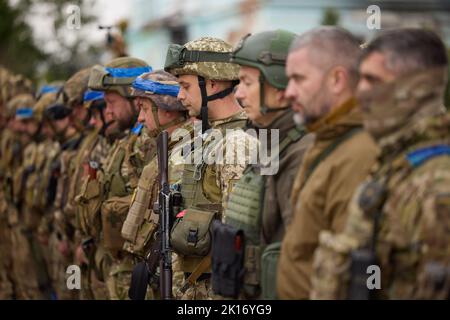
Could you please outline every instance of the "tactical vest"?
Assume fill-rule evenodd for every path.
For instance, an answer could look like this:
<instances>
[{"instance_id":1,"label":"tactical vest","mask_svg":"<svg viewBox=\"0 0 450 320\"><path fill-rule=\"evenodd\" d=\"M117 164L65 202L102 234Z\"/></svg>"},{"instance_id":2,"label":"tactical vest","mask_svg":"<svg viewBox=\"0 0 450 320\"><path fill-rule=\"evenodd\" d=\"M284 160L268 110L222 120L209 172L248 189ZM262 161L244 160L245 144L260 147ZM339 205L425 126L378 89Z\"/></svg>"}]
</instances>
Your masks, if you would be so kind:
<instances>
[{"instance_id":1,"label":"tactical vest","mask_svg":"<svg viewBox=\"0 0 450 320\"><path fill-rule=\"evenodd\" d=\"M111 161L107 165L104 171L104 175L101 181L105 198L110 198L116 196L123 197L121 196L126 196L131 192L126 188L127 181L125 181L125 177L122 176L122 166L125 159L127 149L126 148L126 144L129 142L133 143L128 139L124 139L119 142L113 153ZM130 137L131 140L136 138Z\"/></svg>"},{"instance_id":2,"label":"tactical vest","mask_svg":"<svg viewBox=\"0 0 450 320\"><path fill-rule=\"evenodd\" d=\"M144 169L138 183L138 186L133 195L130 207L126 219L123 224L121 234L126 241L124 245L125 250L138 255L143 256L145 253L144 247L150 240L157 228L158 216L154 214L152 209L153 203L156 200L158 192L158 170L156 156Z\"/></svg>"},{"instance_id":3,"label":"tactical vest","mask_svg":"<svg viewBox=\"0 0 450 320\"><path fill-rule=\"evenodd\" d=\"M128 171L131 169L127 162L130 158L129 153L136 141L140 132L135 132L128 137L120 141L114 150L109 162L106 167L102 181L103 187L104 201L101 206L101 215L103 239L104 246L110 253L114 257L119 258L120 253L123 249L124 241L121 234L121 230L129 209L133 192L132 188L137 186L130 185L129 175L132 174ZM124 175L123 170L128 170L126 178ZM138 168L131 168L136 170Z\"/></svg>"},{"instance_id":4,"label":"tactical vest","mask_svg":"<svg viewBox=\"0 0 450 320\"><path fill-rule=\"evenodd\" d=\"M88 153L92 152L93 146L94 148L98 139L99 130L94 130L88 134L79 148L75 157L70 163L70 167L71 179L68 194L68 205L72 211L76 214L76 205L74 201L77 194L79 193L81 184L82 176L84 174L84 170L83 163L86 159Z\"/></svg>"},{"instance_id":5,"label":"tactical vest","mask_svg":"<svg viewBox=\"0 0 450 320\"><path fill-rule=\"evenodd\" d=\"M128 251L140 257L144 257L149 252L154 234L158 227L159 216L153 212L153 204L157 199L159 190L158 165L156 154L155 153L149 164L145 166L139 179L138 185L133 195L131 204L125 221L122 228L122 236L126 241L124 245L124 250ZM169 163L169 184L179 183L180 175L178 171L174 173L175 167L172 161L175 154L178 158L178 152L182 151L183 144L177 141L171 140L168 145ZM186 123L180 128L189 131L191 138L193 133L193 127L191 123ZM180 159L174 159L175 162Z\"/></svg>"},{"instance_id":6,"label":"tactical vest","mask_svg":"<svg viewBox=\"0 0 450 320\"><path fill-rule=\"evenodd\" d=\"M233 191L230 195L225 212L225 223L243 231L245 236L245 254L244 263L245 267L244 284L244 292L247 297L256 297L259 293L259 287L261 284L261 256L265 248L261 244L261 230L266 178L258 172L260 168L254 165L249 165L244 172L244 174L234 187ZM288 133L279 146L279 156L281 156L289 145L299 140L305 134L304 130L293 128Z\"/></svg>"},{"instance_id":7,"label":"tactical vest","mask_svg":"<svg viewBox=\"0 0 450 320\"><path fill-rule=\"evenodd\" d=\"M172 229L171 238L171 243L176 253L180 255L180 262L181 270L185 272L192 272L209 252L210 248L210 225L213 219L220 218L222 211L222 192L216 183L216 176L215 167L205 163L202 156L201 163L198 164L192 163L184 165L181 182L181 190L183 201L182 207L186 209L186 214L181 218L176 220ZM215 129L220 130L223 137L225 137L226 129L233 129L244 128L246 124L246 119L235 119L217 126ZM223 142L214 140L203 144L202 148L211 148Z\"/></svg>"}]
</instances>

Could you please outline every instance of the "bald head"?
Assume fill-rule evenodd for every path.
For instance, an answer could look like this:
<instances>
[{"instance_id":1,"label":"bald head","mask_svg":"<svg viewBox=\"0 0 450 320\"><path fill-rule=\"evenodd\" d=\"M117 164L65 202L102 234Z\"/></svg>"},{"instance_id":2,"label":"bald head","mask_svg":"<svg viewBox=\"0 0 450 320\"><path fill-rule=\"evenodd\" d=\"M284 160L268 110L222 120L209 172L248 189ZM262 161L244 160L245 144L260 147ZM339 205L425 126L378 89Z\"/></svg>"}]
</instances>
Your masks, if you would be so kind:
<instances>
[{"instance_id":1,"label":"bald head","mask_svg":"<svg viewBox=\"0 0 450 320\"><path fill-rule=\"evenodd\" d=\"M301 35L296 37L290 48L290 53L306 48L308 51L311 61L318 67L325 71L337 66L342 66L348 71L349 83L354 89L358 81L358 64L361 53L360 44L357 38L343 28L328 26L324 26L313 29Z\"/></svg>"}]
</instances>

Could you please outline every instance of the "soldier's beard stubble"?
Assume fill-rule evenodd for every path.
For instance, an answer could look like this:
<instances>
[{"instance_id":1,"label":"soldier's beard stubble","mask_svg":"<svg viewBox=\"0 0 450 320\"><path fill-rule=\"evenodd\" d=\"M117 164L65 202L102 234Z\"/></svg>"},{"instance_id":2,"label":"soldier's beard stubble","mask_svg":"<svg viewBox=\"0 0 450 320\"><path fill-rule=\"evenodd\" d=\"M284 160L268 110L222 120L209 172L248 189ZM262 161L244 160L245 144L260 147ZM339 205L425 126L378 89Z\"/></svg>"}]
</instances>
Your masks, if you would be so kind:
<instances>
[{"instance_id":1,"label":"soldier's beard stubble","mask_svg":"<svg viewBox=\"0 0 450 320\"><path fill-rule=\"evenodd\" d=\"M296 112L293 117L294 122L299 126L311 124L317 121L321 118L327 115L330 111L332 106L329 92L326 89L323 81L318 91L311 97L307 103L301 104L303 107L301 112Z\"/></svg>"}]
</instances>

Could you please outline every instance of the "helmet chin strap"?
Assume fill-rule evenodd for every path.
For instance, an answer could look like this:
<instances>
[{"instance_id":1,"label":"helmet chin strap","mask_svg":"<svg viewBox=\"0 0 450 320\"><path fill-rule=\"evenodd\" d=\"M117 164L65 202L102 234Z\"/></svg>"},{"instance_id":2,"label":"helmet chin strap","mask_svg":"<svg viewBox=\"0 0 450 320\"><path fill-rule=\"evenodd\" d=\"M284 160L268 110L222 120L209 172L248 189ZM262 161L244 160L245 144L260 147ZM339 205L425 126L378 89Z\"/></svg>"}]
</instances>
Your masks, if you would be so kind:
<instances>
[{"instance_id":1,"label":"helmet chin strap","mask_svg":"<svg viewBox=\"0 0 450 320\"><path fill-rule=\"evenodd\" d=\"M281 111L286 110L290 108L290 106L283 107L279 108L268 108L270 107L265 104L265 94L264 87L265 79L261 72L259 77L260 95L260 111L262 115L264 115L269 113Z\"/></svg>"},{"instance_id":2,"label":"helmet chin strap","mask_svg":"<svg viewBox=\"0 0 450 320\"><path fill-rule=\"evenodd\" d=\"M200 113L200 118L202 122L202 133L205 133L209 129L208 114L208 102L223 98L227 96L233 92L234 85L215 94L210 96L207 95L206 85L206 81L204 77L198 75L198 83L200 88L202 100L201 108Z\"/></svg>"},{"instance_id":3,"label":"helmet chin strap","mask_svg":"<svg viewBox=\"0 0 450 320\"><path fill-rule=\"evenodd\" d=\"M163 125L160 124L158 113L158 109L156 105L155 105L152 100L152 112L154 120L156 125L156 129L150 131L149 134L154 137L158 136L161 132L173 126L181 123L185 121L186 119L185 117L181 115L182 116L178 117Z\"/></svg>"},{"instance_id":4,"label":"helmet chin strap","mask_svg":"<svg viewBox=\"0 0 450 320\"><path fill-rule=\"evenodd\" d=\"M133 115L131 120L132 126L130 127L133 127L137 122L139 114L139 110L136 106L133 98L127 98L127 99L130 103L132 109Z\"/></svg>"}]
</instances>

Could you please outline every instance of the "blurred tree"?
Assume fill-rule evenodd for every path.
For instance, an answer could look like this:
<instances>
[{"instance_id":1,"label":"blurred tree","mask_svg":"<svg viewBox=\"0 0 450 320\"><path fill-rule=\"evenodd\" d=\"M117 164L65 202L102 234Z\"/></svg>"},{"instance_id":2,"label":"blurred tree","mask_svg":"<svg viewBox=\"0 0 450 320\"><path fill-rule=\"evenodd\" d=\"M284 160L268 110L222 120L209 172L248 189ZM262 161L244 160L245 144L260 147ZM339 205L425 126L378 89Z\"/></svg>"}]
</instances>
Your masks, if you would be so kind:
<instances>
[{"instance_id":1,"label":"blurred tree","mask_svg":"<svg viewBox=\"0 0 450 320\"><path fill-rule=\"evenodd\" d=\"M340 17L339 18L339 13L336 9L332 8L326 8L323 13L323 15L321 23L323 25L338 25Z\"/></svg>"},{"instance_id":2,"label":"blurred tree","mask_svg":"<svg viewBox=\"0 0 450 320\"><path fill-rule=\"evenodd\" d=\"M91 65L98 61L100 53L100 48L94 46L88 42L86 35L87 26L96 22L96 16L92 14L93 0L18 0L12 1L0 0L0 63L9 67L13 72L22 73L34 80L42 80L48 82L60 79L66 79L72 74L81 68ZM53 26L46 32L48 39L36 39L33 34L33 30L27 21L37 15L37 9L45 8L45 17L40 17ZM67 20L70 14L68 10L68 5L76 5L81 9L80 22L81 29L70 29L67 25ZM45 42L51 42L52 46L49 50Z\"/></svg>"},{"instance_id":3,"label":"blurred tree","mask_svg":"<svg viewBox=\"0 0 450 320\"><path fill-rule=\"evenodd\" d=\"M26 16L26 10L29 6L31 1L20 1L16 7L12 7L7 0L0 0L0 64L4 65L14 72L23 74L30 78L34 78L35 71L39 63L49 57L34 43L32 28L25 22Z\"/></svg>"}]
</instances>

